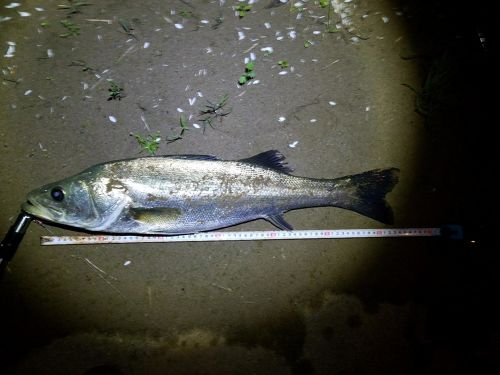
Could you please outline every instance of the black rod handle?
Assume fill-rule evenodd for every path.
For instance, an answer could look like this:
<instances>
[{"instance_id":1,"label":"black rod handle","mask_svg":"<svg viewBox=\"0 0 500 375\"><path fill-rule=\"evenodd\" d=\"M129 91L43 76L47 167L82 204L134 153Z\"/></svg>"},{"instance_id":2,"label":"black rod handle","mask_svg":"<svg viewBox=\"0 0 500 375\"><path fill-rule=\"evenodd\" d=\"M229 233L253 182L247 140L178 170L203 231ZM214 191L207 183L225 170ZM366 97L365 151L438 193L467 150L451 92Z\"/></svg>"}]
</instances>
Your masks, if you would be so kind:
<instances>
[{"instance_id":1,"label":"black rod handle","mask_svg":"<svg viewBox=\"0 0 500 375\"><path fill-rule=\"evenodd\" d=\"M32 219L32 216L22 211L18 216L15 222L11 227L0 244L0 277L7 264L13 257Z\"/></svg>"}]
</instances>

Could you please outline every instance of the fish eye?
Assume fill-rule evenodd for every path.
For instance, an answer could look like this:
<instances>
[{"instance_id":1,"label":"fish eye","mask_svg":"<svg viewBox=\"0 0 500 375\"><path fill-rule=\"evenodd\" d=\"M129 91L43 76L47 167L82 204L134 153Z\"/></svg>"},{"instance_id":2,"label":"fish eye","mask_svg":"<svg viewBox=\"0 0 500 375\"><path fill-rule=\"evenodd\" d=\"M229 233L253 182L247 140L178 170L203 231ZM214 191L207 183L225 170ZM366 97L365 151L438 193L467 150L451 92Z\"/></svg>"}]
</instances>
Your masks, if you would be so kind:
<instances>
[{"instance_id":1,"label":"fish eye","mask_svg":"<svg viewBox=\"0 0 500 375\"><path fill-rule=\"evenodd\" d=\"M61 187L54 187L50 192L51 197L56 201L62 201L64 198L64 192Z\"/></svg>"}]
</instances>

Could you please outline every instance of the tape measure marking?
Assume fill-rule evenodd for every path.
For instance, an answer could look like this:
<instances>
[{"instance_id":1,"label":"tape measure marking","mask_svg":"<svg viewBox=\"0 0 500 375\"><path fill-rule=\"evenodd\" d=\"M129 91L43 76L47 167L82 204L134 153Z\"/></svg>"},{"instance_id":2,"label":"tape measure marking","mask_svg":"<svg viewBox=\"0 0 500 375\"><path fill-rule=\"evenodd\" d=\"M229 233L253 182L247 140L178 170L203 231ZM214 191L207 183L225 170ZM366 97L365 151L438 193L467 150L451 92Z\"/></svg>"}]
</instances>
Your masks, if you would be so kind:
<instances>
[{"instance_id":1,"label":"tape measure marking","mask_svg":"<svg viewBox=\"0 0 500 375\"><path fill-rule=\"evenodd\" d=\"M171 236L108 235L64 236L41 236L41 245L119 244L132 243L156 243L179 242L235 241L270 240L319 239L375 238L396 237L426 237L441 236L441 228L395 228L393 229L346 229L324 230L303 230L281 231L244 231L232 232L228 231L204 232L195 234Z\"/></svg>"}]
</instances>

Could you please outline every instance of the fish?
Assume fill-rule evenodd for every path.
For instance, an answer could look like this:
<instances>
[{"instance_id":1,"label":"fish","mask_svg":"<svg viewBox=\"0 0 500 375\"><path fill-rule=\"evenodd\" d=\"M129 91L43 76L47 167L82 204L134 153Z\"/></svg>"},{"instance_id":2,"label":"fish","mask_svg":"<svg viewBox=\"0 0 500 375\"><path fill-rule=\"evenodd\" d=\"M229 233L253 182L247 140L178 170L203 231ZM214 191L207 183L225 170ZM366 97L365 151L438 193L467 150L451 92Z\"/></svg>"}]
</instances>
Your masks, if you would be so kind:
<instances>
[{"instance_id":1,"label":"fish","mask_svg":"<svg viewBox=\"0 0 500 375\"><path fill-rule=\"evenodd\" d=\"M30 192L21 209L27 213L47 221L93 232L180 235L219 229L263 218L282 230L294 229L283 216L287 211L311 207L332 206L353 211L383 223L393 223L393 212L386 199L386 194L393 190L398 181L399 170L395 168L377 169L362 173L333 179L319 179L291 175L292 169L285 161L285 156L277 150L270 150L242 160L222 160L212 155L172 155L143 157L106 162L91 167L73 176L43 186Z\"/></svg>"}]
</instances>

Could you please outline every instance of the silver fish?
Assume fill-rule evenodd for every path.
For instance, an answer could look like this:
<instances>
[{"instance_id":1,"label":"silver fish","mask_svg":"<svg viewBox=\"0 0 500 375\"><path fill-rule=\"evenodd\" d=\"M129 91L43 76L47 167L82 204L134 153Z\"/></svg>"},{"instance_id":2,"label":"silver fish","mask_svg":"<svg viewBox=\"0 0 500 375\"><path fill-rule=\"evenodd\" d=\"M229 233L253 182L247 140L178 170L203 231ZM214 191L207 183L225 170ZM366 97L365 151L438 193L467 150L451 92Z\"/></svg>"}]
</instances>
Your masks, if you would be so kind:
<instances>
[{"instance_id":1,"label":"silver fish","mask_svg":"<svg viewBox=\"0 0 500 375\"><path fill-rule=\"evenodd\" d=\"M333 206L351 210L385 223L392 223L393 214L384 197L398 182L398 170L394 168L367 172L335 179L315 179L290 175L291 170L284 161L285 157L279 151L271 150L246 159L231 161L220 160L213 156L187 155L148 157L108 162L96 165L74 176L44 186L29 193L26 202L22 208L25 212L52 222L99 232L153 234L185 234L222 228L257 219L265 219L281 229L289 230L293 227L282 218L285 212L306 207Z\"/></svg>"}]
</instances>

